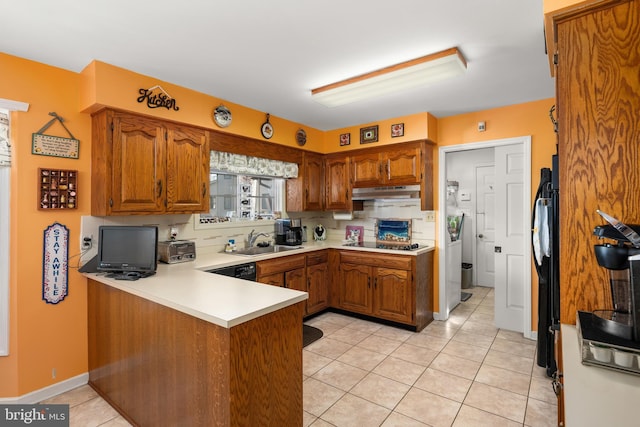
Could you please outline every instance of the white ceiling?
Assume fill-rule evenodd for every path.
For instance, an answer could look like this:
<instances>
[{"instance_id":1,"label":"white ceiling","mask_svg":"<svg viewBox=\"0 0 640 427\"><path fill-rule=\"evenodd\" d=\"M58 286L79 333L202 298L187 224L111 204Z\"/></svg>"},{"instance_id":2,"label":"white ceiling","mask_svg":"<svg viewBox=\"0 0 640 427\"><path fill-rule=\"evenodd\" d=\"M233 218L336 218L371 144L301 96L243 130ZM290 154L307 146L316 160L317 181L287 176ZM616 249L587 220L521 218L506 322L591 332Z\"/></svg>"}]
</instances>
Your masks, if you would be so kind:
<instances>
[{"instance_id":1,"label":"white ceiling","mask_svg":"<svg viewBox=\"0 0 640 427\"><path fill-rule=\"evenodd\" d=\"M0 0L3 18L0 27L0 51L77 72L94 60L99 60L315 128L329 130L427 111L439 118L452 115L553 97L554 87L545 51L543 28L542 0L268 0L185 0L181 2L164 0ZM445 49L457 46L468 61L467 75L420 89L333 108L323 106L311 100L310 89Z\"/></svg>"}]
</instances>

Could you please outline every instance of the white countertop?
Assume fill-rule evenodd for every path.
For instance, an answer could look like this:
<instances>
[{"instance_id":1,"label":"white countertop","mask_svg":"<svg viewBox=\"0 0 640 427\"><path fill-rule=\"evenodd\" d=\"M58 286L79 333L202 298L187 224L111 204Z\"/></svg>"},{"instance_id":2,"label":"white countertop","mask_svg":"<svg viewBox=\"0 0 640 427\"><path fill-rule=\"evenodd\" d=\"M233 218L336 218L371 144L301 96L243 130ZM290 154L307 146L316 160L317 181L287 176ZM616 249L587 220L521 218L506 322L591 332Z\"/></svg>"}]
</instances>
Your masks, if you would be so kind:
<instances>
[{"instance_id":1,"label":"white countertop","mask_svg":"<svg viewBox=\"0 0 640 427\"><path fill-rule=\"evenodd\" d=\"M125 281L106 278L104 273L84 273L86 277L129 293L193 316L225 328L229 328L258 317L307 299L308 293L224 276L205 272L210 269L332 248L389 253L407 255L416 255L434 250L434 246L426 246L414 251L383 250L354 247L345 247L339 242L324 241L304 243L302 248L264 255L250 256L222 253L196 254L196 261L174 264L159 263L156 275L135 281Z\"/></svg>"},{"instance_id":2,"label":"white countertop","mask_svg":"<svg viewBox=\"0 0 640 427\"><path fill-rule=\"evenodd\" d=\"M561 324L564 386L565 425L586 427L593 426L637 426L639 417L636 406L640 400L640 376L614 371L608 369L582 364L576 327L573 325Z\"/></svg>"}]
</instances>

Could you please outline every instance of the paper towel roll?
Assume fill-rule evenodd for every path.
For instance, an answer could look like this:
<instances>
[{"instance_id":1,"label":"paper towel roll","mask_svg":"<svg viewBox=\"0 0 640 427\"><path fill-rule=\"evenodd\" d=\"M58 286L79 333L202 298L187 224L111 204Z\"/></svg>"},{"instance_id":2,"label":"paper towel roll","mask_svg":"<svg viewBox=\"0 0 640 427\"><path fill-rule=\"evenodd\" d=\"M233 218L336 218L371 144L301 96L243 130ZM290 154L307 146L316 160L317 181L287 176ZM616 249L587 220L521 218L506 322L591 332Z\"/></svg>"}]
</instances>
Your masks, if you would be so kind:
<instances>
[{"instance_id":1,"label":"paper towel roll","mask_svg":"<svg viewBox=\"0 0 640 427\"><path fill-rule=\"evenodd\" d=\"M353 212L338 212L334 211L333 214L333 219L338 220L352 220L353 218Z\"/></svg>"}]
</instances>

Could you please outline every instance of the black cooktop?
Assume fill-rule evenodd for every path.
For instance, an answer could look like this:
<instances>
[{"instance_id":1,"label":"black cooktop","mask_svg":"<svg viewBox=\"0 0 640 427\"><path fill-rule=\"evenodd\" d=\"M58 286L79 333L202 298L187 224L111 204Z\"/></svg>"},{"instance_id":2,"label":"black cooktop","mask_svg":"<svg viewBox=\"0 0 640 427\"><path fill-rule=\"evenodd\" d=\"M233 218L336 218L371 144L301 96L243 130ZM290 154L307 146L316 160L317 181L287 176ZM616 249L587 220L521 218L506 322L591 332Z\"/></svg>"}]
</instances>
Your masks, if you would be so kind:
<instances>
[{"instance_id":1,"label":"black cooktop","mask_svg":"<svg viewBox=\"0 0 640 427\"><path fill-rule=\"evenodd\" d=\"M356 242L344 244L344 246L355 247L369 248L380 249L394 250L407 251L411 251L420 249L420 245L416 243L410 244L398 244L392 245L373 242Z\"/></svg>"}]
</instances>

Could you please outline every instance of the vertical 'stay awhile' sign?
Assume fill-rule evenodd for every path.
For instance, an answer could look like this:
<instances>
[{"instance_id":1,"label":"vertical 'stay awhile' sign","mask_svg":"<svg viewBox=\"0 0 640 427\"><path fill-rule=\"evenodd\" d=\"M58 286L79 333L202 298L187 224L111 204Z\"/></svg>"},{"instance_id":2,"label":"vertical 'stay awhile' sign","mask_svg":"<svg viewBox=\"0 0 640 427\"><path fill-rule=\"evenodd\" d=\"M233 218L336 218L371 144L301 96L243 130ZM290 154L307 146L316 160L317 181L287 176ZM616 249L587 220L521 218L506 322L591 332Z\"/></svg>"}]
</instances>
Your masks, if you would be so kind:
<instances>
[{"instance_id":1,"label":"vertical 'stay awhile' sign","mask_svg":"<svg viewBox=\"0 0 640 427\"><path fill-rule=\"evenodd\" d=\"M68 250L69 230L63 225L56 222L48 227L44 231L43 258L43 298L47 303L56 304L63 300L67 296L68 290Z\"/></svg>"}]
</instances>

